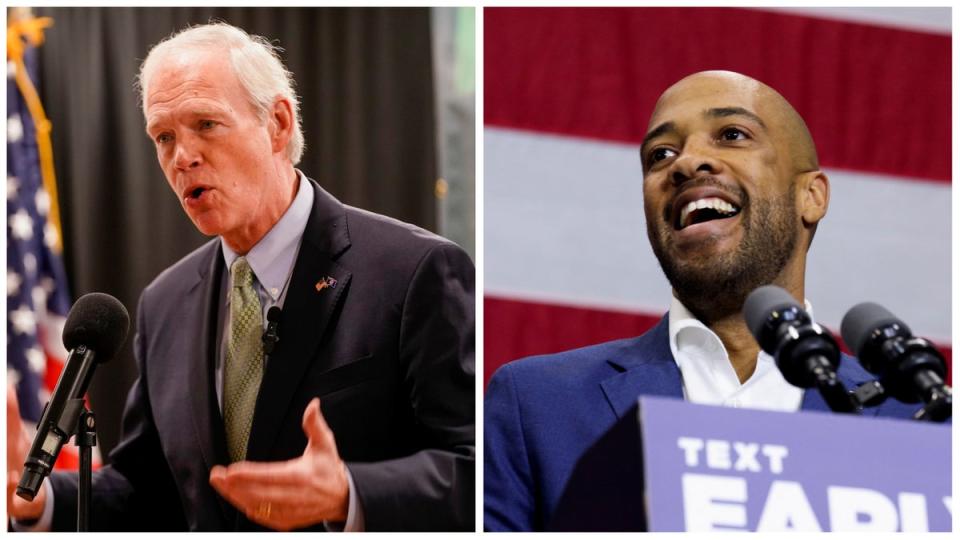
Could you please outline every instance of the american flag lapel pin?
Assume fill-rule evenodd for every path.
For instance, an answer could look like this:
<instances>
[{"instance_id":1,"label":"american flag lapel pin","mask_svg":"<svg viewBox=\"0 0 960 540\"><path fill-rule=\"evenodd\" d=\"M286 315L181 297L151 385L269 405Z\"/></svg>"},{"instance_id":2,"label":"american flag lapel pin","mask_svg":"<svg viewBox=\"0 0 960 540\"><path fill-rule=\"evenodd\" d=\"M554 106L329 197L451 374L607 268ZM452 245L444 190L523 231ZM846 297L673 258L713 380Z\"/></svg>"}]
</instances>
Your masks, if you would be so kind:
<instances>
[{"instance_id":1,"label":"american flag lapel pin","mask_svg":"<svg viewBox=\"0 0 960 540\"><path fill-rule=\"evenodd\" d=\"M327 276L325 276L318 281L315 285L316 292L320 292L326 288L336 289L337 283L337 279Z\"/></svg>"}]
</instances>

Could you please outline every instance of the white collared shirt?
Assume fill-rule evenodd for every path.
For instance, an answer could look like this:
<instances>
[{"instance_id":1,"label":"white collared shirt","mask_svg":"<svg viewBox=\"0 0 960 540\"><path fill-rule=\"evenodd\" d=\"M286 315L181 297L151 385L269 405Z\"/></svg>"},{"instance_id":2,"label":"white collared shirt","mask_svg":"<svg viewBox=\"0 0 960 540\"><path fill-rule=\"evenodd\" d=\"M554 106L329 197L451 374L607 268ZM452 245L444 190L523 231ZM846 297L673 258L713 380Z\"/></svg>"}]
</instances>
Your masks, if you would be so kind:
<instances>
[{"instance_id":1,"label":"white collared shirt","mask_svg":"<svg viewBox=\"0 0 960 540\"><path fill-rule=\"evenodd\" d=\"M803 397L803 390L788 383L783 377L771 356L763 351L759 351L755 371L741 384L723 343L717 335L700 321L696 319L682 303L674 297L670 308L668 323L671 352L681 372L684 398L692 403L794 412L800 409ZM806 302L806 310L812 314L810 303Z\"/></svg>"}]
</instances>

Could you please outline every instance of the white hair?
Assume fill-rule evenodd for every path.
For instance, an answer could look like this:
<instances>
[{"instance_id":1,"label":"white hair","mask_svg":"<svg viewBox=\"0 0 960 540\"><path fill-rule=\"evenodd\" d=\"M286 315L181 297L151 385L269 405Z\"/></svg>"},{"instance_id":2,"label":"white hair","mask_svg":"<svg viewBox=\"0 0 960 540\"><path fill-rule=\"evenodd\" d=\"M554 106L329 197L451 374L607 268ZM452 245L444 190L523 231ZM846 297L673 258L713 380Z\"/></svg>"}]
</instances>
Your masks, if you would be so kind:
<instances>
[{"instance_id":1,"label":"white hair","mask_svg":"<svg viewBox=\"0 0 960 540\"><path fill-rule=\"evenodd\" d=\"M227 48L233 70L261 118L266 119L272 109L275 99L280 96L289 100L293 111L293 135L286 147L286 155L295 166L300 161L305 147L299 112L299 101L294 88L293 76L284 66L279 57L280 48L272 44L265 38L248 34L244 30L222 22L203 25L193 26L172 35L153 47L140 67L137 83L142 99L142 105L146 114L147 83L158 59L173 51L192 50L209 50L216 47Z\"/></svg>"}]
</instances>

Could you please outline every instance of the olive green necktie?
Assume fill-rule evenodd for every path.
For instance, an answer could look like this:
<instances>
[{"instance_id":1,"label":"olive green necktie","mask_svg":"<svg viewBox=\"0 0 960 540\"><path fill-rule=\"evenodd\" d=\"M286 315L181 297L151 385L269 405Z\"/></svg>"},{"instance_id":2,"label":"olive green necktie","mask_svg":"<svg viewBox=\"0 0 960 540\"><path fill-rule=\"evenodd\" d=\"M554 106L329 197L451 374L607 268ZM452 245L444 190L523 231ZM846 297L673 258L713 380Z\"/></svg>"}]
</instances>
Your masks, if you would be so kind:
<instances>
[{"instance_id":1,"label":"olive green necktie","mask_svg":"<svg viewBox=\"0 0 960 540\"><path fill-rule=\"evenodd\" d=\"M230 293L230 333L226 358L224 388L224 418L228 450L231 462L240 461L245 458L255 405L263 373L263 356L261 336L263 330L261 305L253 284L253 273L245 257L238 257L231 266L232 286Z\"/></svg>"}]
</instances>

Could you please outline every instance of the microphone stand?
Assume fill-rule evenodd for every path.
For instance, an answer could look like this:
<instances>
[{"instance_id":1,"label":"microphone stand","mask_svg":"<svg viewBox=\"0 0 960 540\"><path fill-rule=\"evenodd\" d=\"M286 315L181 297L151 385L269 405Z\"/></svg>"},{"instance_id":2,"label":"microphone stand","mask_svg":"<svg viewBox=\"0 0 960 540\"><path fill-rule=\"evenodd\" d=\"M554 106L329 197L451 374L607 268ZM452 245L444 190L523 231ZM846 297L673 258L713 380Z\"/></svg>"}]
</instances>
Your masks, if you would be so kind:
<instances>
[{"instance_id":1,"label":"microphone stand","mask_svg":"<svg viewBox=\"0 0 960 540\"><path fill-rule=\"evenodd\" d=\"M89 503L91 496L92 472L92 447L96 446L96 427L94 414L84 406L80 417L75 440L75 445L79 448L80 464L78 489L77 532L89 532L90 514Z\"/></svg>"}]
</instances>

